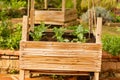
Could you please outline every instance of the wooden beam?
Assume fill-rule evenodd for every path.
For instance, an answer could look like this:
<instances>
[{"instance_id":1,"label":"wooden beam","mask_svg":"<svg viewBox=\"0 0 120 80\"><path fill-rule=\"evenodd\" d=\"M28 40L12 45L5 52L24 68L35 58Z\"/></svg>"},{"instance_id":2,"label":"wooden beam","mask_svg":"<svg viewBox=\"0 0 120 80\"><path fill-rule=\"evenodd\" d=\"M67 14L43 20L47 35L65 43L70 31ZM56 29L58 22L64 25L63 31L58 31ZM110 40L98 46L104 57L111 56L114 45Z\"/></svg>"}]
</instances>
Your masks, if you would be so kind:
<instances>
[{"instance_id":1,"label":"wooden beam","mask_svg":"<svg viewBox=\"0 0 120 80\"><path fill-rule=\"evenodd\" d=\"M94 80L99 80L99 72L95 72L94 75Z\"/></svg>"},{"instance_id":2,"label":"wooden beam","mask_svg":"<svg viewBox=\"0 0 120 80\"><path fill-rule=\"evenodd\" d=\"M47 9L47 4L48 6L47 0L44 0L44 6L45 4L44 8Z\"/></svg>"},{"instance_id":3,"label":"wooden beam","mask_svg":"<svg viewBox=\"0 0 120 80\"><path fill-rule=\"evenodd\" d=\"M97 20L97 21L96 34L96 43L101 43L101 39L102 29L102 18L98 17Z\"/></svg>"},{"instance_id":4,"label":"wooden beam","mask_svg":"<svg viewBox=\"0 0 120 80\"><path fill-rule=\"evenodd\" d=\"M25 71L24 70L20 70L20 73L19 80L25 80Z\"/></svg>"},{"instance_id":5,"label":"wooden beam","mask_svg":"<svg viewBox=\"0 0 120 80\"><path fill-rule=\"evenodd\" d=\"M30 22L31 20L30 24L30 28L33 32L34 28L34 14L35 16L34 4L35 1L33 0L31 0L31 4L30 17Z\"/></svg>"},{"instance_id":6,"label":"wooden beam","mask_svg":"<svg viewBox=\"0 0 120 80\"><path fill-rule=\"evenodd\" d=\"M27 7L28 5L27 12L27 14L29 18L30 12L30 0L28 0L28 4Z\"/></svg>"},{"instance_id":7,"label":"wooden beam","mask_svg":"<svg viewBox=\"0 0 120 80\"><path fill-rule=\"evenodd\" d=\"M65 12L66 0L62 0L62 11Z\"/></svg>"},{"instance_id":8,"label":"wooden beam","mask_svg":"<svg viewBox=\"0 0 120 80\"><path fill-rule=\"evenodd\" d=\"M23 16L23 22L22 27L23 25L22 30L22 41L27 41L28 39L28 16Z\"/></svg>"},{"instance_id":9,"label":"wooden beam","mask_svg":"<svg viewBox=\"0 0 120 80\"><path fill-rule=\"evenodd\" d=\"M74 5L74 9L76 9L77 4L76 0L73 0Z\"/></svg>"}]
</instances>

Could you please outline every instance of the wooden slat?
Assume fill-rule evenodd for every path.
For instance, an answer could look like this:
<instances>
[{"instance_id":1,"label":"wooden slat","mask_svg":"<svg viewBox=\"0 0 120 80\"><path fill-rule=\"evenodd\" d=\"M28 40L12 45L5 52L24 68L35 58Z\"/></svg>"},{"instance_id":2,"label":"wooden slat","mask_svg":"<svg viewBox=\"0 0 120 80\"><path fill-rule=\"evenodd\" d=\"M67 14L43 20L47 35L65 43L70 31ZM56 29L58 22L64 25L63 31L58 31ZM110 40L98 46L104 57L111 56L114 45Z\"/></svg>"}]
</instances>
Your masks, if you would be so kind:
<instances>
[{"instance_id":1,"label":"wooden slat","mask_svg":"<svg viewBox=\"0 0 120 80\"><path fill-rule=\"evenodd\" d=\"M81 56L77 57L63 57L64 56L60 57L62 56L57 57L55 56L56 57L46 56L22 56L21 61L22 59L25 64L26 62L25 66L27 63L31 63L36 64L34 63L38 64L36 63L41 64L57 64L66 65L64 64L71 65L88 65L89 66L90 65L95 66L96 65L97 66L96 62L97 63L99 64L99 57L79 57ZM70 59L72 58L72 60ZM90 59L91 58L93 59Z\"/></svg>"},{"instance_id":2,"label":"wooden slat","mask_svg":"<svg viewBox=\"0 0 120 80\"><path fill-rule=\"evenodd\" d=\"M39 50L32 50L28 49L24 51L20 51L24 54L22 55L32 55L30 56L34 55L47 56L68 56L75 57L82 56L83 57L87 55L87 57L95 56L93 57L97 56L99 56L97 55L101 52L99 51L89 51L91 50L86 51L80 50L82 51L76 51L78 50L74 51L73 50L71 51L66 51L60 50L62 51L54 50L56 51L52 50L46 50L48 49L41 50L43 49ZM30 51L27 51L28 50ZM100 56L101 56L101 55L100 54Z\"/></svg>"},{"instance_id":3,"label":"wooden slat","mask_svg":"<svg viewBox=\"0 0 120 80\"><path fill-rule=\"evenodd\" d=\"M35 70L30 70L30 73L34 73L45 74L50 74L63 75L78 75L76 76L80 75L85 76L89 76L90 74L90 72L85 72L73 71L60 71L56 70L58 71L53 70L55 71L51 70L40 70L42 71L38 70L37 71Z\"/></svg>"},{"instance_id":4,"label":"wooden slat","mask_svg":"<svg viewBox=\"0 0 120 80\"><path fill-rule=\"evenodd\" d=\"M89 43L71 43L67 42L69 43L59 42L47 42L33 41L25 41L27 42L22 41L21 43L21 47L22 46L25 48L42 48L46 49L44 48L49 49L59 49L70 50L74 50L72 49L77 50L81 49L84 50L101 50L101 44Z\"/></svg>"},{"instance_id":5,"label":"wooden slat","mask_svg":"<svg viewBox=\"0 0 120 80\"><path fill-rule=\"evenodd\" d=\"M74 9L76 9L77 5L77 1L75 0L73 0L74 5Z\"/></svg>"},{"instance_id":6,"label":"wooden slat","mask_svg":"<svg viewBox=\"0 0 120 80\"><path fill-rule=\"evenodd\" d=\"M45 9L47 9L47 4L48 6L47 0L44 0Z\"/></svg>"},{"instance_id":7,"label":"wooden slat","mask_svg":"<svg viewBox=\"0 0 120 80\"><path fill-rule=\"evenodd\" d=\"M65 5L66 7L66 0L62 0L62 11L65 12L65 7L66 9Z\"/></svg>"},{"instance_id":8,"label":"wooden slat","mask_svg":"<svg viewBox=\"0 0 120 80\"><path fill-rule=\"evenodd\" d=\"M93 72L97 71L100 72L100 66L92 65L84 65L86 64L82 65L71 65L63 64L65 65L61 64L52 64L42 63L44 64L33 63L27 62L26 64L23 60L24 63L21 63L20 66L21 69L36 70L54 70L52 71L56 70L69 71L83 71L87 72L85 71L89 72ZM96 67L95 68L95 66L96 66Z\"/></svg>"},{"instance_id":9,"label":"wooden slat","mask_svg":"<svg viewBox=\"0 0 120 80\"><path fill-rule=\"evenodd\" d=\"M44 22L44 24L49 24L52 25L50 24L55 25L64 25L64 22L58 21L49 21L45 20L47 21L39 20L35 20L35 24L41 24L39 23Z\"/></svg>"}]
</instances>

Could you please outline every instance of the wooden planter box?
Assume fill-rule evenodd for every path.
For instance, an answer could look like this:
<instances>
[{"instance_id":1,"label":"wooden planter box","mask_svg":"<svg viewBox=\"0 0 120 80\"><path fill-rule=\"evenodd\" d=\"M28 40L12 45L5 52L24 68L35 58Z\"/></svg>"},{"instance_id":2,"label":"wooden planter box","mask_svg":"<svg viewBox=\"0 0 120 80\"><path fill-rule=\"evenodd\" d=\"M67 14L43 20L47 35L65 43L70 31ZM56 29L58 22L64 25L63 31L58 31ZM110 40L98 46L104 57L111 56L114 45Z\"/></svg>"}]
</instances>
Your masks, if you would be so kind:
<instances>
[{"instance_id":1,"label":"wooden planter box","mask_svg":"<svg viewBox=\"0 0 120 80\"><path fill-rule=\"evenodd\" d=\"M101 60L102 52L101 39L101 35L102 19L100 18L98 18L96 33L96 43L83 43L59 42L53 42L45 41L47 42L39 41L29 41L29 29L27 21L28 21L28 17L24 15L23 20L22 36L22 40L20 43L20 79L23 80L25 79L25 71L37 71L42 74L48 74L65 75L85 75L94 76L94 80L99 80L99 73L101 70ZM89 74L91 73L95 74L93 75Z\"/></svg>"}]
</instances>

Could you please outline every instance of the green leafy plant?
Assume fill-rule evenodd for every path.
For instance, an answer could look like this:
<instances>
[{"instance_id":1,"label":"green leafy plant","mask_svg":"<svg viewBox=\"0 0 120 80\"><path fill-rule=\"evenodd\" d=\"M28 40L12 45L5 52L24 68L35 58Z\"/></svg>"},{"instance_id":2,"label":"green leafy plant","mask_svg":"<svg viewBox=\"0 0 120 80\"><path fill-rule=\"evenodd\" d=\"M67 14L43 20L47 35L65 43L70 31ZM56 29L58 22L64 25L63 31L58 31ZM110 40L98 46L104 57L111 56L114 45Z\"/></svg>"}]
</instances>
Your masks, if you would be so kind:
<instances>
[{"instance_id":1,"label":"green leafy plant","mask_svg":"<svg viewBox=\"0 0 120 80\"><path fill-rule=\"evenodd\" d=\"M19 43L21 39L21 25L12 25L9 21L5 20L3 20L0 24L0 48L7 49L19 49Z\"/></svg>"},{"instance_id":2,"label":"green leafy plant","mask_svg":"<svg viewBox=\"0 0 120 80\"><path fill-rule=\"evenodd\" d=\"M13 69L12 69L7 72L10 74L18 74L19 72L19 70Z\"/></svg>"},{"instance_id":3,"label":"green leafy plant","mask_svg":"<svg viewBox=\"0 0 120 80\"><path fill-rule=\"evenodd\" d=\"M42 23L38 26L35 26L34 28L34 32L30 32L30 34L34 41L38 41L42 38L43 34L43 32L45 32L48 27L44 25L46 24Z\"/></svg>"},{"instance_id":4,"label":"green leafy plant","mask_svg":"<svg viewBox=\"0 0 120 80\"><path fill-rule=\"evenodd\" d=\"M7 42L6 47L7 45L9 49L19 49L19 43L21 39L21 36L22 32L21 34L22 29L21 26L22 28L21 24L17 24L15 25L16 27L12 29L10 36L7 40Z\"/></svg>"},{"instance_id":5,"label":"green leafy plant","mask_svg":"<svg viewBox=\"0 0 120 80\"><path fill-rule=\"evenodd\" d=\"M120 16L117 16L116 14L114 22L120 22Z\"/></svg>"},{"instance_id":6,"label":"green leafy plant","mask_svg":"<svg viewBox=\"0 0 120 80\"><path fill-rule=\"evenodd\" d=\"M73 30L72 35L76 36L78 38L75 38L71 41L76 42L86 42L86 39L84 35L86 34L84 33L88 33L88 30L83 27L82 25L77 25L79 26L73 26L69 29Z\"/></svg>"},{"instance_id":7,"label":"green leafy plant","mask_svg":"<svg viewBox=\"0 0 120 80\"><path fill-rule=\"evenodd\" d=\"M22 0L9 0L10 1L6 2L7 4L7 8L11 9L10 8L15 10L16 9L20 9L21 7L25 7L26 3L26 1Z\"/></svg>"},{"instance_id":8,"label":"green leafy plant","mask_svg":"<svg viewBox=\"0 0 120 80\"><path fill-rule=\"evenodd\" d=\"M104 50L108 52L113 55L115 55L115 56L120 54L120 37L117 36L105 35L102 37L103 50Z\"/></svg>"},{"instance_id":9,"label":"green leafy plant","mask_svg":"<svg viewBox=\"0 0 120 80\"><path fill-rule=\"evenodd\" d=\"M25 13L26 15L26 11L24 10L28 9L26 7L26 3L28 3L24 0L1 0L0 3L1 4L0 9L0 13L1 15L4 11L5 15L6 16L10 18L15 18L22 17ZM0 17L0 19L1 19L1 18Z\"/></svg>"},{"instance_id":10,"label":"green leafy plant","mask_svg":"<svg viewBox=\"0 0 120 80\"><path fill-rule=\"evenodd\" d=\"M56 38L59 42L65 42L63 41L67 42L68 40L63 38L63 35L66 29L66 28L59 27L61 28L54 27L53 30L53 32L56 34L52 37Z\"/></svg>"},{"instance_id":11,"label":"green leafy plant","mask_svg":"<svg viewBox=\"0 0 120 80\"><path fill-rule=\"evenodd\" d=\"M0 43L1 43L0 47L8 47L6 45L7 41L10 36L11 32L11 27L10 26L11 24L7 21L3 20L1 24L0 25Z\"/></svg>"}]
</instances>

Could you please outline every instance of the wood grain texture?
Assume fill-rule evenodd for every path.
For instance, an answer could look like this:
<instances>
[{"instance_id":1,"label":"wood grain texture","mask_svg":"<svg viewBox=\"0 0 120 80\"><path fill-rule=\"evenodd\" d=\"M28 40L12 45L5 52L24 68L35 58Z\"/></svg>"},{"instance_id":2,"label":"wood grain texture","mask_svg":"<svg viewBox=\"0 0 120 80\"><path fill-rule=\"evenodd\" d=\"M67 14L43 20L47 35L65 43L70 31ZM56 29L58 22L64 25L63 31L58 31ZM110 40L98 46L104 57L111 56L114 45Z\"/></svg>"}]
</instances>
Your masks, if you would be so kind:
<instances>
[{"instance_id":1,"label":"wood grain texture","mask_svg":"<svg viewBox=\"0 0 120 80\"><path fill-rule=\"evenodd\" d=\"M43 10L39 11L35 11L35 22L37 20L45 22L49 21L48 22L50 21L57 22L64 22L64 13L61 11L48 11Z\"/></svg>"},{"instance_id":2,"label":"wood grain texture","mask_svg":"<svg viewBox=\"0 0 120 80\"><path fill-rule=\"evenodd\" d=\"M101 69L101 52L102 54L101 44L89 43L73 43L55 42L48 42L26 41L22 41L20 45L24 48L21 51L20 67L21 69L36 70L50 70L67 71L82 71L89 72L99 72Z\"/></svg>"},{"instance_id":3,"label":"wood grain texture","mask_svg":"<svg viewBox=\"0 0 120 80\"><path fill-rule=\"evenodd\" d=\"M27 41L28 39L28 16L23 16L23 22L22 26L23 24L22 31L22 41Z\"/></svg>"}]
</instances>

